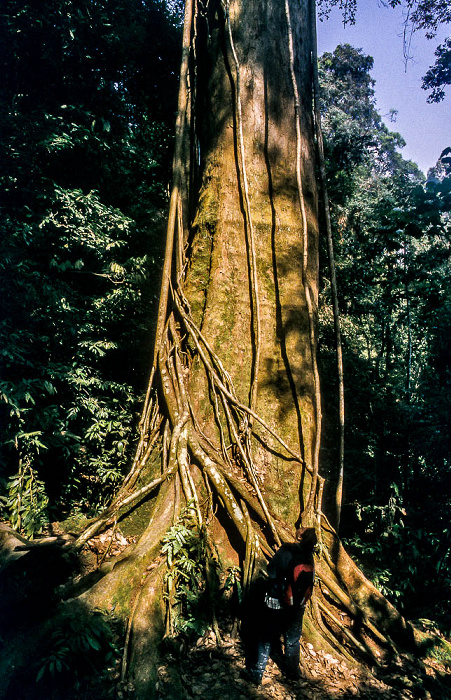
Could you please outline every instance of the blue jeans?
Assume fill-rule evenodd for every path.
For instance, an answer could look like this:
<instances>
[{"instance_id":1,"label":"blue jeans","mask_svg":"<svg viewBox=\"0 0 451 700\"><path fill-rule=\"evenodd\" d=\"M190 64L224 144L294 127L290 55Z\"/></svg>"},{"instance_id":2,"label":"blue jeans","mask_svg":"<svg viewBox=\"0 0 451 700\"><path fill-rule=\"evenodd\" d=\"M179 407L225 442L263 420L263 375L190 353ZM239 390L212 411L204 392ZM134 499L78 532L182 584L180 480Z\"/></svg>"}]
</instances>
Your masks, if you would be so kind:
<instances>
[{"instance_id":1,"label":"blue jeans","mask_svg":"<svg viewBox=\"0 0 451 700\"><path fill-rule=\"evenodd\" d=\"M302 631L304 608L300 606L285 607L280 610L265 609L262 615L260 628L258 634L256 647L251 654L246 665L248 672L257 679L261 679L265 670L271 651L276 655L281 655L281 637L283 637L285 659L289 658L299 660L300 648L300 639Z\"/></svg>"}]
</instances>

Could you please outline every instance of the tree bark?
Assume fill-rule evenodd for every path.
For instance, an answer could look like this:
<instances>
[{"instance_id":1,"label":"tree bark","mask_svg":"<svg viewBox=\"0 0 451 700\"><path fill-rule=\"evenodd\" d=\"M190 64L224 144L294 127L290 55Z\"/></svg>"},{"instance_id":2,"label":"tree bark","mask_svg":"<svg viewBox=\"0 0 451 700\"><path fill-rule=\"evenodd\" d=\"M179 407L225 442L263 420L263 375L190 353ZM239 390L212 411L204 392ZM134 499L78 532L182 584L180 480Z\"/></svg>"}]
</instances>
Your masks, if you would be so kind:
<instances>
[{"instance_id":1,"label":"tree bark","mask_svg":"<svg viewBox=\"0 0 451 700\"><path fill-rule=\"evenodd\" d=\"M300 518L299 484L304 473L307 487L313 467L317 424L317 411L313 367L317 305L318 235L311 88L311 49L307 4L293 5L296 16L295 56L296 86L292 82L289 36L284 6L279 3L251 2L218 6L210 22L210 34L205 26L199 30L198 59L198 86L196 103L197 133L200 154L198 203L193 214L187 272L183 286L193 319L231 377L240 402L251 407L302 457L307 469L280 450L275 440L253 422L261 443L254 440L251 450L255 471L265 489L269 505L292 525ZM208 395L208 379L202 362L195 356L190 373L189 390L202 431L214 441L216 428ZM303 105L296 105L295 87ZM285 487L283 494L278 487L282 479Z\"/></svg>"}]
</instances>

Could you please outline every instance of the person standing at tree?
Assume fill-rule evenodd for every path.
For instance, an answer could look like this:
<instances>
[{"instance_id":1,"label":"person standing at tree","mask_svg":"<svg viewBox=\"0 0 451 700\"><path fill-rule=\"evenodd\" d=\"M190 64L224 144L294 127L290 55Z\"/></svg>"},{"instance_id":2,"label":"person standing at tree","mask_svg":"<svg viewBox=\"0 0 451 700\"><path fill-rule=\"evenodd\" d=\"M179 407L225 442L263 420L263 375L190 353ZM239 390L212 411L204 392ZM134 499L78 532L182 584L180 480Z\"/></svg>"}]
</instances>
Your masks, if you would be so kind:
<instances>
[{"instance_id":1,"label":"person standing at tree","mask_svg":"<svg viewBox=\"0 0 451 700\"><path fill-rule=\"evenodd\" d=\"M262 680L271 650L276 654L280 649L280 640L283 635L284 647L284 669L287 676L292 679L298 679L300 675L300 643L305 607L312 594L315 575L313 553L317 540L315 528L301 528L296 531L296 542L283 544L268 563L267 574L259 613L255 619L256 627L256 639L246 660L246 677L254 683L259 684Z\"/></svg>"}]
</instances>

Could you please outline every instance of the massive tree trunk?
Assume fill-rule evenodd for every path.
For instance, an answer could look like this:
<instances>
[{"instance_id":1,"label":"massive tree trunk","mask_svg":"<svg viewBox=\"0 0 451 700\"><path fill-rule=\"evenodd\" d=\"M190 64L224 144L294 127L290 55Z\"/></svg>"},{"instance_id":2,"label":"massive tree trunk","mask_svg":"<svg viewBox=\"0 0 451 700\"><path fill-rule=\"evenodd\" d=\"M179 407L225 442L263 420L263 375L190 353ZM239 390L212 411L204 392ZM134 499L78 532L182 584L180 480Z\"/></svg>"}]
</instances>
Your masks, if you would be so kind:
<instances>
[{"instance_id":1,"label":"massive tree trunk","mask_svg":"<svg viewBox=\"0 0 451 700\"><path fill-rule=\"evenodd\" d=\"M315 353L318 288L318 227L313 108L313 3L308 0L242 0L198 2L187 0L172 194L156 342L148 393L140 426L140 439L133 468L110 509L78 538L79 547L117 518L126 519L131 508L140 515L142 534L133 548L101 568L95 583L78 595L78 601L89 608L113 609L129 623L122 675L131 677L138 697L149 697L155 678L156 640L171 632L171 615L163 596L166 561L161 555L161 540L188 502L224 565L240 566L247 586L279 542L291 540L298 523L316 526L321 544L317 565L319 581L304 629L308 639L349 656L351 648L370 657L391 638L404 643L410 639L408 626L350 560L321 510L322 480L317 471L321 422L320 388ZM337 609L359 624L344 625Z\"/></svg>"},{"instance_id":2,"label":"massive tree trunk","mask_svg":"<svg viewBox=\"0 0 451 700\"><path fill-rule=\"evenodd\" d=\"M284 3L250 3L211 6L205 20L199 23L194 136L198 159L193 187L197 189L187 241L189 254L186 270L179 282L195 340L186 383L200 430L218 446L217 422L223 423L226 444L236 443L238 471L253 473L264 491L269 509L294 526L305 504L299 502L299 485L303 476L308 499L311 475L316 469L320 414L315 357L314 331L317 308L317 271L318 239L313 130L311 111L311 39L306 3L295 8L294 32L289 30ZM206 348L200 333L209 346L209 363L217 357L230 377L235 399L259 416L271 430L271 434L250 411L232 409L235 428L228 424L227 415L215 416L208 389L212 379L202 355ZM291 453L285 449L275 433L290 447ZM215 388L221 406L221 389Z\"/></svg>"}]
</instances>

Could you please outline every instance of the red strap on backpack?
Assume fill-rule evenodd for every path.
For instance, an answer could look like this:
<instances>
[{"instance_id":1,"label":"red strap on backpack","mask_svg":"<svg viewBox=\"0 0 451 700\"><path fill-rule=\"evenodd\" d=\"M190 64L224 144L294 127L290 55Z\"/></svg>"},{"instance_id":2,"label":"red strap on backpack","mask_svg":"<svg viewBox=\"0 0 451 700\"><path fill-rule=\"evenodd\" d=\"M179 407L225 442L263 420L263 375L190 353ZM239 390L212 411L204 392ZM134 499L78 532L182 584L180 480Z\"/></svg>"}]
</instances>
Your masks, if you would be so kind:
<instances>
[{"instance_id":1,"label":"red strap on backpack","mask_svg":"<svg viewBox=\"0 0 451 700\"><path fill-rule=\"evenodd\" d=\"M301 573L310 573L314 574L314 566L310 564L299 564L294 567L292 574L292 581L289 581L285 595L284 601L286 605L292 606L294 602L293 597L293 591L292 584L296 584L298 578ZM307 589L302 600L301 605L305 605L312 596L313 588L313 584L307 588Z\"/></svg>"}]
</instances>

